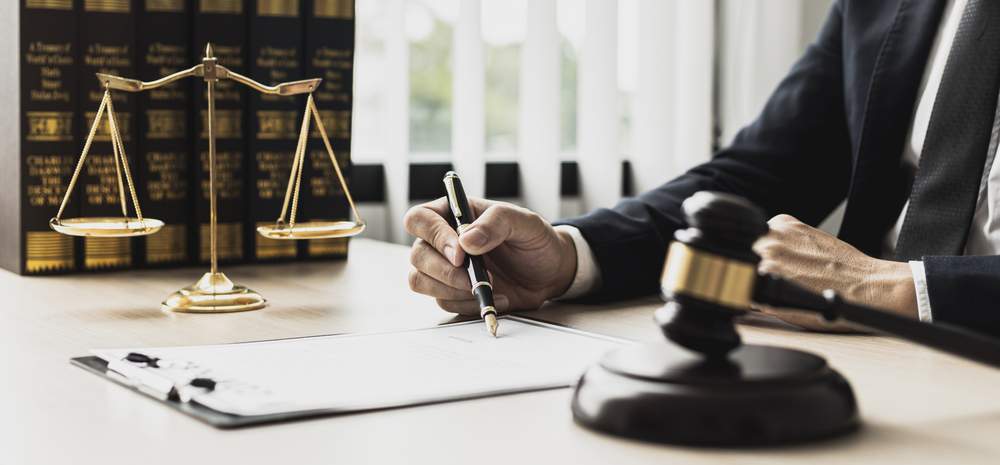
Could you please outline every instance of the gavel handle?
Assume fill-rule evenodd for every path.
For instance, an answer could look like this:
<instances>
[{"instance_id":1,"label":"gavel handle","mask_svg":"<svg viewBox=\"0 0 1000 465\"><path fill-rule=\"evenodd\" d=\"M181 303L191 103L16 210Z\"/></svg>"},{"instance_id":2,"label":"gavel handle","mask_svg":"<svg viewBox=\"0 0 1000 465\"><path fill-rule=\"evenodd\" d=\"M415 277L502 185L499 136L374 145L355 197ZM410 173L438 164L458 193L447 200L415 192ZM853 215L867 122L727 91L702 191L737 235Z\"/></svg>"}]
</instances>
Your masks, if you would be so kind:
<instances>
[{"instance_id":1,"label":"gavel handle","mask_svg":"<svg viewBox=\"0 0 1000 465\"><path fill-rule=\"evenodd\" d=\"M902 338L944 352L1000 369L1000 340L976 331L942 322L927 323L887 311L848 302L830 289L820 294L807 290L792 282L773 275L761 274L758 279L754 293L754 301L763 304L819 313L828 321L834 321L840 318L865 327Z\"/></svg>"}]
</instances>

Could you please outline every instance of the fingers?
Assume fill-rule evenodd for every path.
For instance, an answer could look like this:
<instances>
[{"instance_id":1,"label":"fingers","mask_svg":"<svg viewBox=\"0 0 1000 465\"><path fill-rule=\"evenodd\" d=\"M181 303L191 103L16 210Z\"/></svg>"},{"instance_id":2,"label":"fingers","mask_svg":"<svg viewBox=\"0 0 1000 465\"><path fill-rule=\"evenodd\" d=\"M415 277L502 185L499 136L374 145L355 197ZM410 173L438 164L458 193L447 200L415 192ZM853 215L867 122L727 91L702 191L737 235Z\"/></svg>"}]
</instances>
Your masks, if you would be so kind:
<instances>
[{"instance_id":1,"label":"fingers","mask_svg":"<svg viewBox=\"0 0 1000 465\"><path fill-rule=\"evenodd\" d=\"M467 315L480 315L480 309L476 300L472 299L451 300L445 299L437 299L438 305L444 310L449 312ZM508 297L504 295L496 295L494 301L497 311L502 313L508 311L510 307L510 302Z\"/></svg>"},{"instance_id":2,"label":"fingers","mask_svg":"<svg viewBox=\"0 0 1000 465\"><path fill-rule=\"evenodd\" d=\"M459 240L462 247L466 252L477 255L488 253L506 241L510 240L518 242L522 245L528 244L545 236L546 228L550 227L547 222L535 213L523 208L508 204L496 203L489 206L483 212L461 236Z\"/></svg>"},{"instance_id":3,"label":"fingers","mask_svg":"<svg viewBox=\"0 0 1000 465\"><path fill-rule=\"evenodd\" d=\"M422 239L417 239L411 249L410 260L411 264L415 269L448 286L468 292L470 291L471 285L466 270L451 263L435 249Z\"/></svg>"},{"instance_id":4,"label":"fingers","mask_svg":"<svg viewBox=\"0 0 1000 465\"><path fill-rule=\"evenodd\" d=\"M456 266L462 263L464 256L460 254L460 249L458 245L458 235L444 217L447 212L447 204L443 197L433 201L413 207L406 214L404 218L404 226L410 234L429 243L440 253Z\"/></svg>"},{"instance_id":5,"label":"fingers","mask_svg":"<svg viewBox=\"0 0 1000 465\"><path fill-rule=\"evenodd\" d=\"M416 269L412 269L409 276L409 283L411 290L421 294L427 295L438 299L453 300L463 300L472 298L471 291L457 288L447 285Z\"/></svg>"}]
</instances>

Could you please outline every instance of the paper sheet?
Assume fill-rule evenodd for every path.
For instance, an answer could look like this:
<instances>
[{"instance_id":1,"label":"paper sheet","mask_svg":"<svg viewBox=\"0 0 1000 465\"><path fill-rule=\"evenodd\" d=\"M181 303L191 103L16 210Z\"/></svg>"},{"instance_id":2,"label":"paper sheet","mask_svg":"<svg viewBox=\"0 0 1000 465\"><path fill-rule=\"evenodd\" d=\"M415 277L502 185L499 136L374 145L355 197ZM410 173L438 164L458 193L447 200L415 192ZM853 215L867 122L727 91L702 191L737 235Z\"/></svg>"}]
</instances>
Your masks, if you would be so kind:
<instances>
[{"instance_id":1,"label":"paper sheet","mask_svg":"<svg viewBox=\"0 0 1000 465\"><path fill-rule=\"evenodd\" d=\"M357 411L567 386L571 385L589 364L594 363L607 351L621 344L620 340L514 317L501 319L501 337L494 339L478 321L401 332L315 337L262 342L204 346L94 350L93 354L109 362L109 368L143 384L178 387L181 395L218 411L239 415L256 415L321 410ZM160 358L160 368L150 368L122 360L130 351ZM187 386L194 377L211 378L218 383L213 392Z\"/></svg>"}]
</instances>

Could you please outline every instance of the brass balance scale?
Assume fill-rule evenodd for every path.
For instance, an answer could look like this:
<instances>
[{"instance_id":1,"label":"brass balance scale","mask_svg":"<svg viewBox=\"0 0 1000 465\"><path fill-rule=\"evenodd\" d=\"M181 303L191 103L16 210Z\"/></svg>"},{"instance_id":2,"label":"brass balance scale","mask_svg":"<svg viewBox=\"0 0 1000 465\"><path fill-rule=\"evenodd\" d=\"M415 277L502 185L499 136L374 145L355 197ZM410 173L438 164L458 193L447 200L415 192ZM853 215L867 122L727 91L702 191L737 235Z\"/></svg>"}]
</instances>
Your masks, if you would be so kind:
<instances>
[{"instance_id":1,"label":"brass balance scale","mask_svg":"<svg viewBox=\"0 0 1000 465\"><path fill-rule=\"evenodd\" d=\"M105 237L134 237L155 234L165 225L161 220L143 217L136 193L115 113L110 91L141 92L158 88L189 77L204 78L207 91L207 123L209 170L210 233L210 270L196 282L169 295L162 303L162 310L175 312L208 313L237 312L264 308L268 303L263 296L246 287L234 283L218 269L215 144L215 84L220 80L229 79L264 94L287 96L308 94L306 105L281 212L274 224L258 227L257 232L263 237L282 240L341 238L359 235L366 227L356 207L336 158L312 94L319 86L321 79L309 79L268 86L219 65L209 43L201 64L150 82L97 73L97 77L106 89L67 190L55 217L50 220L50 228L62 234L76 236ZM106 114L112 144L122 216L66 218L62 217L85 161L102 118ZM296 222L302 173L311 120L315 122L353 215L354 221L318 221ZM126 186L136 215L129 217Z\"/></svg>"}]
</instances>

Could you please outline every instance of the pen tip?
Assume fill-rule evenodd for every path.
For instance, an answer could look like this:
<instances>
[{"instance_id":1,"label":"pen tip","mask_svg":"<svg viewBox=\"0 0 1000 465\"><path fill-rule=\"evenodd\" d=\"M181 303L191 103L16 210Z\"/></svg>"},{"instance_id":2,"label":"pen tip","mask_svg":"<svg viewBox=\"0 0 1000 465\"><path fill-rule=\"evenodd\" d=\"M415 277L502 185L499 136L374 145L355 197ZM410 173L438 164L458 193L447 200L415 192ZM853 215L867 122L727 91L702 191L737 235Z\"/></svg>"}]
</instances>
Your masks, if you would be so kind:
<instances>
[{"instance_id":1,"label":"pen tip","mask_svg":"<svg viewBox=\"0 0 1000 465\"><path fill-rule=\"evenodd\" d=\"M485 316L485 320L489 331L494 338L498 337L497 336L498 324L498 320L494 314L490 313Z\"/></svg>"}]
</instances>

